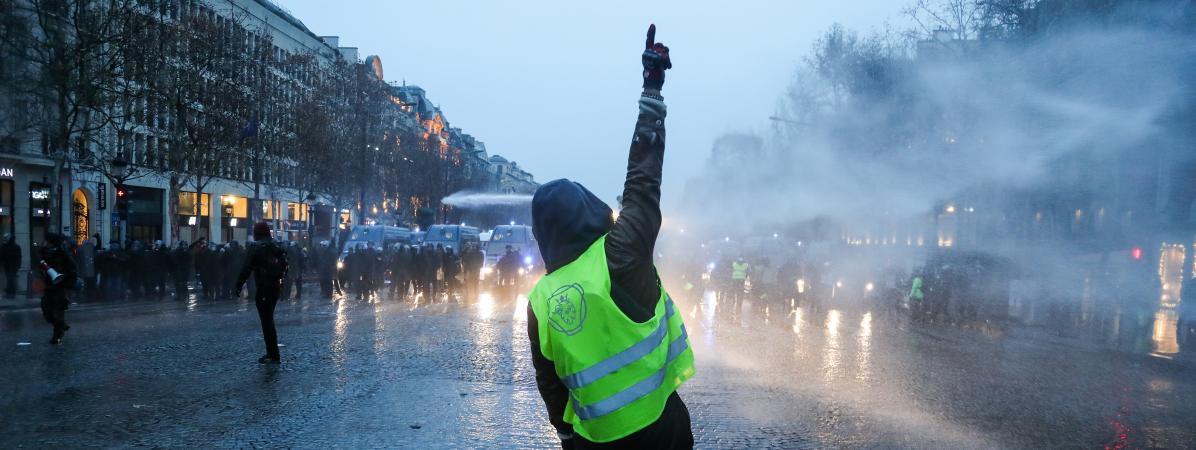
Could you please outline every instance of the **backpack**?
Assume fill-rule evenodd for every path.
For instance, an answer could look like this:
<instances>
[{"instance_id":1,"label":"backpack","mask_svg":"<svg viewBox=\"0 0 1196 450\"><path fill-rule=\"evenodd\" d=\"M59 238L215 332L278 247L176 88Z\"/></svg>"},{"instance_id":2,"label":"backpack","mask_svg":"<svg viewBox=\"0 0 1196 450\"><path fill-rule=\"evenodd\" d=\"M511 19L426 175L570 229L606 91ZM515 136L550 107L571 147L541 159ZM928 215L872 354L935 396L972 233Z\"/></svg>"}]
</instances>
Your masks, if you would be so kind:
<instances>
[{"instance_id":1,"label":"backpack","mask_svg":"<svg viewBox=\"0 0 1196 450\"><path fill-rule=\"evenodd\" d=\"M257 268L259 275L271 280L280 280L284 279L287 273L288 269L287 255L286 251L276 244L272 242L265 245L259 250L262 264Z\"/></svg>"}]
</instances>

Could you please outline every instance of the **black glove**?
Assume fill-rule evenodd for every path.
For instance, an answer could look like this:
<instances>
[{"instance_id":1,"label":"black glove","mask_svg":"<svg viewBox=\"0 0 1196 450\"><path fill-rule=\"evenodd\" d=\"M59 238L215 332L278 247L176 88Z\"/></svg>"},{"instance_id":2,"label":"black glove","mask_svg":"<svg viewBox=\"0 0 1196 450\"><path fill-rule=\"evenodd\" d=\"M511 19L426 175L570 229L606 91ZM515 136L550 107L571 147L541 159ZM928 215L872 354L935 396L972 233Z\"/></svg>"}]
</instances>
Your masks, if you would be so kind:
<instances>
[{"instance_id":1,"label":"black glove","mask_svg":"<svg viewBox=\"0 0 1196 450\"><path fill-rule=\"evenodd\" d=\"M650 89L661 90L665 79L665 70L671 69L672 65L669 55L669 48L661 43L655 42L655 24L649 26L647 34L645 49L642 55L642 63L644 67L643 76L644 80L643 89Z\"/></svg>"}]
</instances>

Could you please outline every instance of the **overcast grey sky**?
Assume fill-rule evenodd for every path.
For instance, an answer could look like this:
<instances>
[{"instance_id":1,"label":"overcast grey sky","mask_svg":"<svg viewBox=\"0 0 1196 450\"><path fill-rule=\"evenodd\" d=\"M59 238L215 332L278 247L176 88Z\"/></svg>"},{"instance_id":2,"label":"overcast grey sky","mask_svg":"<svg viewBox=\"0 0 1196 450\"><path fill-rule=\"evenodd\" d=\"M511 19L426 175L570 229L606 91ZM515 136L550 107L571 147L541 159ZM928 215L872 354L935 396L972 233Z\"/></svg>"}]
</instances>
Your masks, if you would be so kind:
<instances>
[{"instance_id":1,"label":"overcast grey sky","mask_svg":"<svg viewBox=\"0 0 1196 450\"><path fill-rule=\"evenodd\" d=\"M697 172L709 154L713 139L726 131L764 131L795 66L807 54L812 42L834 22L863 32L882 28L886 22L902 22L898 12L907 3L901 0L775 1L696 2L688 1L604 1L600 2L439 0L422 2L367 0L277 0L318 35L340 35L342 46L358 46L361 56L380 55L387 79L423 86L432 101L442 107L449 122L485 142L490 153L512 158L542 182L563 177L583 183L611 205L621 189L641 80L639 58L648 24L657 23L657 39L670 47L675 69L669 71L663 94L669 107L664 193L666 205L680 196L684 181Z\"/></svg>"}]
</instances>

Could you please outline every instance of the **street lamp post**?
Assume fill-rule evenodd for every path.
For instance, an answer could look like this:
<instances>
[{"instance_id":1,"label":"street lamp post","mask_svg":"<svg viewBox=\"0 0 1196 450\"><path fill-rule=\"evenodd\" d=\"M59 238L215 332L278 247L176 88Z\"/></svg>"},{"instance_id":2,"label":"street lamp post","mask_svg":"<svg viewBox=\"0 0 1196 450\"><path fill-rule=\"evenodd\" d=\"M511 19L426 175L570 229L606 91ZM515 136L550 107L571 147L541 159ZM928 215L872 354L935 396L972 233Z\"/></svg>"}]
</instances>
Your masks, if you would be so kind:
<instances>
[{"instance_id":1,"label":"street lamp post","mask_svg":"<svg viewBox=\"0 0 1196 450\"><path fill-rule=\"evenodd\" d=\"M127 235L127 223L128 219L127 214L127 199L122 197L127 194L125 189L124 184L128 176L127 170L129 163L120 155L111 161L113 177L116 181L117 189L115 190L118 196L117 203L117 208L119 223L118 235L116 241L122 245Z\"/></svg>"},{"instance_id":2,"label":"street lamp post","mask_svg":"<svg viewBox=\"0 0 1196 450\"><path fill-rule=\"evenodd\" d=\"M315 202L317 198L314 193L310 193L306 196L307 206L307 215L306 215L308 230L308 240L309 244L314 246L315 238Z\"/></svg>"}]
</instances>

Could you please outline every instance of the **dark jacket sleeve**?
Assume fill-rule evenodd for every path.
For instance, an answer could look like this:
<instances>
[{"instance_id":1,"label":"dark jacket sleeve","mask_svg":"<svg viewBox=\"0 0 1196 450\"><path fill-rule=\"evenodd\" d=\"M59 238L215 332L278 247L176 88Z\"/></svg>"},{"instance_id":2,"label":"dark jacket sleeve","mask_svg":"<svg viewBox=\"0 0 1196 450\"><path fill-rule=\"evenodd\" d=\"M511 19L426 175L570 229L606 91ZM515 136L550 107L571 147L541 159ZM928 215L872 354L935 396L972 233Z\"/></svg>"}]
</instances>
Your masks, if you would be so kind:
<instances>
[{"instance_id":1,"label":"dark jacket sleeve","mask_svg":"<svg viewBox=\"0 0 1196 450\"><path fill-rule=\"evenodd\" d=\"M622 199L622 208L606 242L607 259L612 279L612 297L628 317L637 322L643 322L652 317L659 294L659 285L653 259L654 248L662 220L660 205L663 160L665 145L665 126L666 108L663 101L642 96L639 106L640 112L637 120L629 154L626 179Z\"/></svg>"},{"instance_id":2,"label":"dark jacket sleeve","mask_svg":"<svg viewBox=\"0 0 1196 450\"><path fill-rule=\"evenodd\" d=\"M568 400L568 390L557 376L553 362L544 357L541 350L538 332L538 320L535 315L530 303L527 308L528 328L528 334L537 387L546 406L549 419L554 428L561 434L570 434L574 431L572 425L564 421L563 416Z\"/></svg>"}]
</instances>

